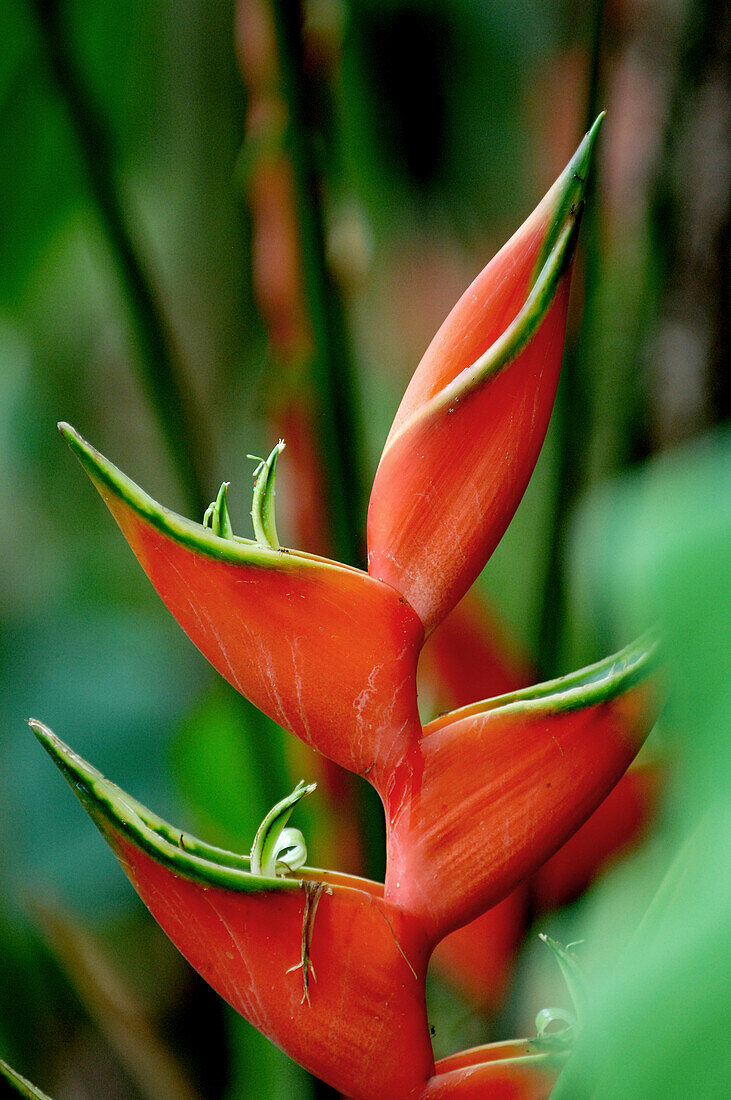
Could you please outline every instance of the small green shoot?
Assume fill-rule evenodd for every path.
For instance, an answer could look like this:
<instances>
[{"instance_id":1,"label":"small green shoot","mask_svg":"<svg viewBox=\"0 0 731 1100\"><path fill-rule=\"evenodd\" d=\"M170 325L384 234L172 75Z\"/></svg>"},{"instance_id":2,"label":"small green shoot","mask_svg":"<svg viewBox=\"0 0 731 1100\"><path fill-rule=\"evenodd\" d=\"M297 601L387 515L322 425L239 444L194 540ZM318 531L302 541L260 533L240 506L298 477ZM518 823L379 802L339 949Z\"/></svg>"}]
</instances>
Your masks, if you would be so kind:
<instances>
[{"instance_id":1,"label":"small green shoot","mask_svg":"<svg viewBox=\"0 0 731 1100\"><path fill-rule=\"evenodd\" d=\"M258 462L254 474L255 482L251 515L253 522L256 540L260 545L276 550L280 548L276 527L275 502L276 467L279 456L286 446L281 438L265 460L252 455L246 457Z\"/></svg>"},{"instance_id":2,"label":"small green shoot","mask_svg":"<svg viewBox=\"0 0 731 1100\"><path fill-rule=\"evenodd\" d=\"M234 536L227 505L227 493L230 483L224 481L219 490L216 500L209 505L203 517L203 526L211 529L213 534L225 539L233 539Z\"/></svg>"},{"instance_id":3,"label":"small green shoot","mask_svg":"<svg viewBox=\"0 0 731 1100\"><path fill-rule=\"evenodd\" d=\"M258 829L251 849L250 858L251 871L254 875L271 878L290 874L303 866L307 858L307 851L303 835L299 830L285 827L294 808L301 798L315 790L316 784L306 784L301 780L292 793L273 807L265 817Z\"/></svg>"}]
</instances>

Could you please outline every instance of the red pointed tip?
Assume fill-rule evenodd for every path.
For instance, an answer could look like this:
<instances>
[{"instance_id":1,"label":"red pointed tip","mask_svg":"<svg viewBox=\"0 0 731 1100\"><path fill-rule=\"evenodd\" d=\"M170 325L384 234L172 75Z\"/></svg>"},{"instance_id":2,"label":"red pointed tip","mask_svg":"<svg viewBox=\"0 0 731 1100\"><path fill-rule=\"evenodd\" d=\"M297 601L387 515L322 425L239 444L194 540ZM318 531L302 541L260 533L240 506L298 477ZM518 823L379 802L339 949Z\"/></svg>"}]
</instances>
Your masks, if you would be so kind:
<instances>
[{"instance_id":1,"label":"red pointed tip","mask_svg":"<svg viewBox=\"0 0 731 1100\"><path fill-rule=\"evenodd\" d=\"M570 278L570 261L576 242L589 161L599 121L542 203L463 295L433 340L410 383L395 418L375 478L368 512L368 567L371 574L399 590L419 614L428 635L468 589L501 538L523 494L540 451L551 414L562 357Z\"/></svg>"},{"instance_id":2,"label":"red pointed tip","mask_svg":"<svg viewBox=\"0 0 731 1100\"><path fill-rule=\"evenodd\" d=\"M273 550L242 539L225 539L161 506L72 430L68 439L109 508L160 597L194 643L223 676L270 717L349 770L366 775L375 786L388 777L395 763L421 732L416 701L416 664L424 633L419 618L397 592L359 570L308 555Z\"/></svg>"}]
</instances>

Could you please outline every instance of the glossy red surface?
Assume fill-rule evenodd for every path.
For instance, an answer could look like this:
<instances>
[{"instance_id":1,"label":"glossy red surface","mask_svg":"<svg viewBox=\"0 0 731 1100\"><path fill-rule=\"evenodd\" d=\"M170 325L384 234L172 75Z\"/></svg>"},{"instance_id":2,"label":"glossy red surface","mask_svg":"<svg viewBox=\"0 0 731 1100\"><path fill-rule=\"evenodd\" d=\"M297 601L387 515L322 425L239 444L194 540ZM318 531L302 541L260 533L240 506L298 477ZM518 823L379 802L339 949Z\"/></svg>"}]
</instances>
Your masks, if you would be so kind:
<instances>
[{"instance_id":1,"label":"glossy red surface","mask_svg":"<svg viewBox=\"0 0 731 1100\"><path fill-rule=\"evenodd\" d=\"M554 714L493 710L450 721L447 717L427 727L422 742L412 747L388 789L389 854L385 897L421 919L436 939L469 921L503 898L556 851L602 802L631 763L654 719L643 711L644 691L635 688L613 701Z\"/></svg>"},{"instance_id":2,"label":"glossy red surface","mask_svg":"<svg viewBox=\"0 0 731 1100\"><path fill-rule=\"evenodd\" d=\"M428 634L466 592L501 539L521 499L540 451L552 410L561 363L569 292L569 274L562 279L549 311L530 343L511 363L483 385L437 418L415 419L386 446L373 484L368 517L368 572L400 591L419 614Z\"/></svg>"},{"instance_id":3,"label":"glossy red surface","mask_svg":"<svg viewBox=\"0 0 731 1100\"><path fill-rule=\"evenodd\" d=\"M432 341L414 375L397 413L375 477L368 514L368 572L402 592L423 620L427 635L464 595L501 538L523 494L543 442L553 404L561 362L570 282L570 269L561 278L548 312L525 348L515 358L466 397L442 410L437 418L419 415L425 404L480 358L517 317L531 289L545 238L563 186L558 182L530 217L464 293Z\"/></svg>"},{"instance_id":4,"label":"glossy red surface","mask_svg":"<svg viewBox=\"0 0 731 1100\"><path fill-rule=\"evenodd\" d=\"M221 561L169 536L147 521L103 484L96 484L163 602L199 649L228 681L272 718L334 761L378 784L421 732L416 701L415 670L423 632L418 617L396 592L360 571L312 561L304 563L293 554L272 552L269 566Z\"/></svg>"},{"instance_id":5,"label":"glossy red surface","mask_svg":"<svg viewBox=\"0 0 731 1100\"><path fill-rule=\"evenodd\" d=\"M408 924L384 904L375 886L362 880L362 890L340 885L336 875L320 897L313 922L310 952L314 973L309 982L309 1002L303 998L303 969L293 969L301 960L305 889L247 894L194 882L176 875L118 835L113 842L128 876L158 923L201 976L254 1026L314 1074L356 1100L417 1096L434 1067L424 1001L425 944L409 933Z\"/></svg>"}]
</instances>

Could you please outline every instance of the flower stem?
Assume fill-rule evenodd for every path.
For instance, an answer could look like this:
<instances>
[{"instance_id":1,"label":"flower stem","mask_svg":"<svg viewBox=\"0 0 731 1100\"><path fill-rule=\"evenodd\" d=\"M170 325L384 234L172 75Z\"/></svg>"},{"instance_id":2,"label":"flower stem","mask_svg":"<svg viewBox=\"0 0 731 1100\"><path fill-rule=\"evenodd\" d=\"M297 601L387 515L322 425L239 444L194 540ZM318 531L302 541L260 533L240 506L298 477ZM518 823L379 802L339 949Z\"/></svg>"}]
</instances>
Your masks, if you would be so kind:
<instances>
[{"instance_id":1,"label":"flower stem","mask_svg":"<svg viewBox=\"0 0 731 1100\"><path fill-rule=\"evenodd\" d=\"M329 269L326 257L325 213L323 207L324 186L317 153L320 136L315 107L317 96L304 60L301 4L292 0L274 0L273 7L283 90L289 116L288 146L294 171L298 220L301 239L306 299L314 337L313 390L318 406L316 415L329 483L326 487L332 527L333 554L346 562L359 565L363 557L362 536L365 512L363 491L358 461L357 417L354 397L353 359L342 301Z\"/></svg>"}]
</instances>

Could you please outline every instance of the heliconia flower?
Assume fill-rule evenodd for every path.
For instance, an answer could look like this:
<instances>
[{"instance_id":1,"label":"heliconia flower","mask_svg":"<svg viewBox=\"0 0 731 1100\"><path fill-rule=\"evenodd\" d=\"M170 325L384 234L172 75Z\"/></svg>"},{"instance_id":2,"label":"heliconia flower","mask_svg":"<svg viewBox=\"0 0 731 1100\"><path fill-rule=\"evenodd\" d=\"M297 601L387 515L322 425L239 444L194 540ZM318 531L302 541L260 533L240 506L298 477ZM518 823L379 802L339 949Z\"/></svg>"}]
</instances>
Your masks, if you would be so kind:
<instances>
[{"instance_id":1,"label":"heliconia flower","mask_svg":"<svg viewBox=\"0 0 731 1100\"><path fill-rule=\"evenodd\" d=\"M59 428L98 489L159 595L190 638L223 676L268 715L334 761L368 778L378 787L421 732L416 701L415 668L424 632L417 615L396 591L359 570L311 555L276 549L243 538L225 538L160 506L67 425Z\"/></svg>"},{"instance_id":2,"label":"heliconia flower","mask_svg":"<svg viewBox=\"0 0 731 1100\"><path fill-rule=\"evenodd\" d=\"M116 854L135 889L168 936L203 978L252 1024L306 1068L354 1100L417 1098L434 1069L424 995L427 944L418 927L384 902L382 886L364 879L300 867L294 875L255 875L249 858L223 851L171 827L103 777L41 724L32 720L32 728ZM301 789L268 815L260 841L264 852L274 819L292 807L280 808L303 794Z\"/></svg>"},{"instance_id":3,"label":"heliconia flower","mask_svg":"<svg viewBox=\"0 0 731 1100\"><path fill-rule=\"evenodd\" d=\"M446 1058L436 1063L435 1072L419 1100L548 1100L561 1070L564 1058L544 1049L531 1040L517 1039L474 1048Z\"/></svg>"},{"instance_id":4,"label":"heliconia flower","mask_svg":"<svg viewBox=\"0 0 731 1100\"><path fill-rule=\"evenodd\" d=\"M368 570L403 594L422 619L427 635L467 591L501 538L526 488L547 429L560 370L569 291L571 262L577 239L586 177L601 115L554 186L531 216L465 292L429 346L406 391L389 434L374 481L368 516Z\"/></svg>"},{"instance_id":5,"label":"heliconia flower","mask_svg":"<svg viewBox=\"0 0 731 1100\"><path fill-rule=\"evenodd\" d=\"M416 667L425 638L462 596L499 540L528 482L550 415L560 364L570 277L587 172L599 119L548 196L471 287L437 334L407 390L379 464L369 510L369 573L280 545L274 513L275 474L282 441L255 470L254 541L233 534L225 482L199 525L160 506L67 425L60 429L89 474L164 603L213 666L256 705L322 755L373 782L387 810L386 884L307 867L304 837L287 823L298 801L315 788L301 783L264 818L248 857L222 851L175 830L111 784L39 723L30 723L111 845L151 913L200 974L246 1018L306 1068L355 1100L546 1096L555 1078L557 1054L538 1026L538 1046L521 1042L467 1052L434 1065L423 990L429 956L440 939L504 898L559 849L596 809L627 769L653 722L645 684L657 646L642 640L613 657L565 678L465 705L421 728L417 706Z\"/></svg>"},{"instance_id":6,"label":"heliconia flower","mask_svg":"<svg viewBox=\"0 0 731 1100\"><path fill-rule=\"evenodd\" d=\"M655 721L643 682L652 667L657 645L642 640L614 656L569 676L463 708L427 724L421 741L410 748L387 790L388 859L385 898L422 921L435 940L477 916L502 898L557 850L600 804L627 769Z\"/></svg>"}]
</instances>

